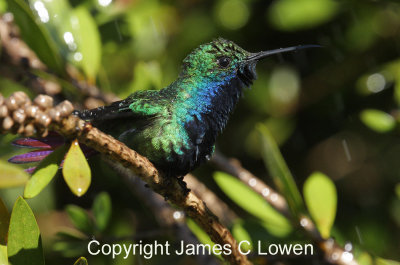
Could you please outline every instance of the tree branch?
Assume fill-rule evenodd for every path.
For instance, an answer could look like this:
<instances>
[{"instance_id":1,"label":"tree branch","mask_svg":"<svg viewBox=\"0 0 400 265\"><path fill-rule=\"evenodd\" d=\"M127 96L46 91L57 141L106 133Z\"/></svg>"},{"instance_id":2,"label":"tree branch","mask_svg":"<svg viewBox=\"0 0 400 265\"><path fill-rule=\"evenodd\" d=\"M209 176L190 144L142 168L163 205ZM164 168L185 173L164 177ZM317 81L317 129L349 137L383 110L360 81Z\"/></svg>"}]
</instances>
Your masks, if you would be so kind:
<instances>
[{"instance_id":1,"label":"tree branch","mask_svg":"<svg viewBox=\"0 0 400 265\"><path fill-rule=\"evenodd\" d=\"M199 244L199 240L195 237L186 224L184 214L180 214L181 211L175 209L162 198L159 194L155 193L150 189L145 187L145 183L130 171L120 165L120 164L106 158L106 162L122 176L124 180L133 193L140 197L146 205L153 213L160 226L174 233L172 234L177 237L178 240L182 240L187 244ZM194 258L199 265L217 265L219 263L214 255L204 255L198 254Z\"/></svg>"},{"instance_id":2,"label":"tree branch","mask_svg":"<svg viewBox=\"0 0 400 265\"><path fill-rule=\"evenodd\" d=\"M52 106L52 100L49 96L39 95L32 103L29 99L23 92L16 92L8 98L3 98L0 94L0 131L4 133L12 132L27 135L37 135L41 136L46 135L48 130L56 131L65 137L71 139L77 138L80 142L96 150L104 155L108 158L120 164L142 179L153 190L181 209L201 226L214 242L221 245L228 244L231 246L232 253L228 255L223 254L223 257L232 264L251 264L246 257L239 252L237 243L228 229L221 224L218 219L207 207L202 200L197 197L193 192L186 192L176 178L166 178L162 173L158 171L150 161L114 138L102 132L88 123L71 114L73 109L71 103L67 102L63 102L55 107ZM36 112L31 111L34 108L38 108Z\"/></svg>"}]
</instances>

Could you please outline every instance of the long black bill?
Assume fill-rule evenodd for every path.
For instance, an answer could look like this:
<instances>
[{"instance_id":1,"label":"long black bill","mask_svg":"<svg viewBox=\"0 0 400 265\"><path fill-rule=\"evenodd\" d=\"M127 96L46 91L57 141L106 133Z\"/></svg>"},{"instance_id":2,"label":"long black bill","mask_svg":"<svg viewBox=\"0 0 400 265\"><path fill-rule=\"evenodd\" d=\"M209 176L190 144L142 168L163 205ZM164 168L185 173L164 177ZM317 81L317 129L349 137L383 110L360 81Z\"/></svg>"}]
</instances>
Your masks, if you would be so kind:
<instances>
[{"instance_id":1,"label":"long black bill","mask_svg":"<svg viewBox=\"0 0 400 265\"><path fill-rule=\"evenodd\" d=\"M246 57L246 61L252 61L259 60L271 55L276 54L288 52L296 51L309 48L312 48L323 47L319 45L300 45L298 46L289 47L285 48L281 48L267 51L263 51L256 53L252 53L247 59Z\"/></svg>"}]
</instances>

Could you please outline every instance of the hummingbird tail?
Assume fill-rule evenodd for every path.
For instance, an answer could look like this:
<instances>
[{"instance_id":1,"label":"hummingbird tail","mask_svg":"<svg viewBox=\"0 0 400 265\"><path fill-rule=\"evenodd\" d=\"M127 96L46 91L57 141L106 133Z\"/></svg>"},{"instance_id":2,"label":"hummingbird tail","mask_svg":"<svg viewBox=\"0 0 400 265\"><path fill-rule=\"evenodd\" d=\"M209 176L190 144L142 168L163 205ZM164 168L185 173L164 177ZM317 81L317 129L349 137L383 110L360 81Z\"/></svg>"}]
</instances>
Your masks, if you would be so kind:
<instances>
[{"instance_id":1,"label":"hummingbird tail","mask_svg":"<svg viewBox=\"0 0 400 265\"><path fill-rule=\"evenodd\" d=\"M14 141L13 145L20 147L27 148L34 148L35 150L25 153L13 156L8 161L15 164L21 164L39 162L49 155L57 148L62 145L66 143L65 138L55 132L50 132L49 135L43 138L21 138ZM81 149L87 158L97 153L96 151L84 145L81 145ZM36 167L31 167L25 170L25 171L32 174ZM60 169L63 164L63 160L60 165Z\"/></svg>"}]
</instances>

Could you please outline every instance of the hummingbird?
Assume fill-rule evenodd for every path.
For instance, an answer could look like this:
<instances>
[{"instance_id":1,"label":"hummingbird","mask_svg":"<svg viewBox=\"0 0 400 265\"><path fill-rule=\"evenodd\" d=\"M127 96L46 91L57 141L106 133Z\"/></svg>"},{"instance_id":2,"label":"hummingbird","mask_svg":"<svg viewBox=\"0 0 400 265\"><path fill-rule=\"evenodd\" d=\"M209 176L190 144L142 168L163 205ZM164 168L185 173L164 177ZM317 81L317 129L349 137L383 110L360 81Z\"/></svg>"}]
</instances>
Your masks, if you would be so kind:
<instances>
[{"instance_id":1,"label":"hummingbird","mask_svg":"<svg viewBox=\"0 0 400 265\"><path fill-rule=\"evenodd\" d=\"M88 122L102 131L111 135L150 160L161 171L168 176L175 177L182 177L209 159L214 151L216 139L225 127L231 114L243 93L244 89L251 86L257 75L255 70L257 62L273 54L295 51L306 48L319 47L318 45L304 45L252 53L245 50L233 42L222 38L218 38L195 49L184 59L180 74L175 81L166 87L159 90L149 90L137 91L123 100L114 102L109 105L93 109L80 111L73 111L75 115ZM19 162L14 156L10 161Z\"/></svg>"}]
</instances>

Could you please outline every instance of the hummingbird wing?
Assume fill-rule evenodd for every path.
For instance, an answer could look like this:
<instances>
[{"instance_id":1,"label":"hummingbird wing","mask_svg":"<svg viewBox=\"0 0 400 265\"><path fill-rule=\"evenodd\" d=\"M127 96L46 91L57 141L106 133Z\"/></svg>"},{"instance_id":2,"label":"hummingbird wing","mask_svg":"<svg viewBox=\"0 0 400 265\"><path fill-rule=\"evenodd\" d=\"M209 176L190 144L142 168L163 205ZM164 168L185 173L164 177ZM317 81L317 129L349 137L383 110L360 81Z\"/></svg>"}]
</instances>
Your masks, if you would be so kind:
<instances>
[{"instance_id":1,"label":"hummingbird wing","mask_svg":"<svg viewBox=\"0 0 400 265\"><path fill-rule=\"evenodd\" d=\"M130 95L126 99L119 101L113 102L111 105L103 106L90 110L76 111L75 114L81 118L85 120L90 121L95 124L103 121L124 118L145 118L157 115L162 110L162 106L159 101L162 99L158 95L160 91L150 90L144 91L139 91Z\"/></svg>"},{"instance_id":2,"label":"hummingbird wing","mask_svg":"<svg viewBox=\"0 0 400 265\"><path fill-rule=\"evenodd\" d=\"M121 141L128 144L138 137L138 134L148 127L153 125L162 114L165 109L166 98L160 95L160 91L154 90L146 90L144 91L139 91L132 94L123 100L115 102L107 106L103 106L98 108L74 113L81 118L91 122L93 126L97 127L104 132L110 134Z\"/></svg>"}]
</instances>

